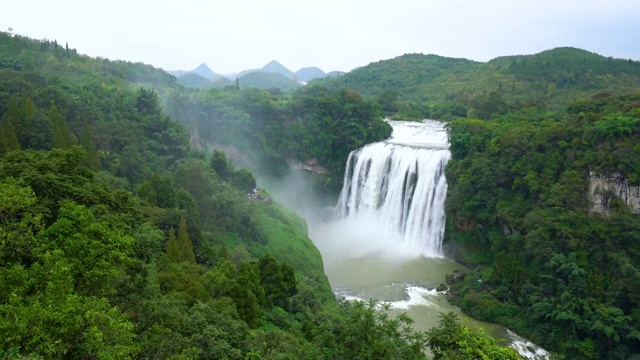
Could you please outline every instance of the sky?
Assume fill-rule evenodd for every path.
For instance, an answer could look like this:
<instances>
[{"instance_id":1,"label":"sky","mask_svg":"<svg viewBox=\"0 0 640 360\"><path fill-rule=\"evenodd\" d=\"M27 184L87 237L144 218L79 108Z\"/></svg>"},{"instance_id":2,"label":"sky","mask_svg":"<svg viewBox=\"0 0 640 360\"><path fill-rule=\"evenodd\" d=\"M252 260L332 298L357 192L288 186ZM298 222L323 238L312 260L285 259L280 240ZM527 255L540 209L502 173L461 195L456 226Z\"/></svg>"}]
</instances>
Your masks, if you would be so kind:
<instances>
[{"instance_id":1,"label":"sky","mask_svg":"<svg viewBox=\"0 0 640 360\"><path fill-rule=\"evenodd\" d=\"M85 55L146 63L168 70L190 70L205 62L214 72L225 74L261 67L275 59L294 72L303 67L316 66L327 72L337 70L344 71L408 53L434 54L483 61L506 55L531 54L561 46L572 46L615 58L640 60L640 0L326 0L322 1L256 0L127 0L17 0L4 3L0 15L0 30L38 39L56 40Z\"/></svg>"}]
</instances>

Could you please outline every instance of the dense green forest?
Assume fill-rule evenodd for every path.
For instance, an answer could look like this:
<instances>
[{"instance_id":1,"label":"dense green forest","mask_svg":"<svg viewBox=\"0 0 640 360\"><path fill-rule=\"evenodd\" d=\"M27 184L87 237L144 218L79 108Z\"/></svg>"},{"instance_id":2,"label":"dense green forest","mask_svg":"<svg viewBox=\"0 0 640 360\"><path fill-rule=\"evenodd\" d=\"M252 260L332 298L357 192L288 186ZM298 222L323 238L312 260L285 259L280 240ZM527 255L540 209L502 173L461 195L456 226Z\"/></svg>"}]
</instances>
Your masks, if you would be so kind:
<instances>
[{"instance_id":1,"label":"dense green forest","mask_svg":"<svg viewBox=\"0 0 640 360\"><path fill-rule=\"evenodd\" d=\"M346 359L425 358L427 347L434 359L516 359L518 355L482 334L465 328L453 314L443 315L438 326L426 333L412 331L408 317L389 318L383 304L336 301L324 274L321 256L308 238L305 221L277 203L250 200L246 194L258 185L252 171L280 177L289 170L288 160L314 161L326 170L315 185L334 192L340 187L348 152L389 136L391 129L382 119L385 113L407 118L449 119L452 158L446 170L448 180L446 245L448 254L475 269L451 288L450 299L470 315L506 326L569 359L633 359L640 351L640 223L621 198L611 201L607 214L593 213L588 196L590 174L622 173L632 186L640 184L640 95L632 95L640 85L640 63L608 58L577 49L560 48L534 55L497 58L487 63L412 54L366 66L338 78L319 80L292 92L254 88L239 81L221 88L191 89L179 85L174 77L148 65L83 56L68 46L0 32L0 358Z\"/></svg>"},{"instance_id":2,"label":"dense green forest","mask_svg":"<svg viewBox=\"0 0 640 360\"><path fill-rule=\"evenodd\" d=\"M245 195L257 185L253 173L235 166L222 151L199 151L189 146L189 132L161 109L161 96L171 98L182 91L173 77L148 65L90 58L54 41L39 41L0 32L0 359L421 359L429 346L436 359L489 357L499 359L518 359L513 350L501 347L481 332L474 332L460 325L453 314L444 315L440 324L427 334L413 331L406 316L390 318L378 303L336 301L324 274L321 256L308 238L304 220L276 203L251 200ZM307 153L331 164L327 150L338 156L348 155L348 149L388 135L388 127L375 116L377 107L350 90L333 92L317 87L282 101L268 92L227 88L222 104L240 102L246 112L237 117L238 129L264 119L266 135L286 139L292 129L316 129L319 143ZM220 99L208 93L184 93L185 98L202 106ZM291 144L284 148L275 147L276 158L304 150ZM271 118L254 115L271 107L291 116ZM334 119L342 134L329 132L329 139L319 136ZM217 131L194 119L202 131ZM174 103L169 109L187 111ZM221 107L223 113L236 108ZM331 151L320 147L331 143Z\"/></svg>"},{"instance_id":3,"label":"dense green forest","mask_svg":"<svg viewBox=\"0 0 640 360\"><path fill-rule=\"evenodd\" d=\"M416 119L428 118L449 120L455 117L468 117L486 119L525 107L533 107L549 111L562 110L566 104L588 97L598 92L610 91L617 95L636 91L640 85L640 62L636 61L609 58L576 48L557 48L532 55L509 56L497 58L485 63L434 55L406 54L393 59L376 62L350 72L341 77L314 80L313 83L332 89L351 88L367 96L374 96L389 115L399 118Z\"/></svg>"},{"instance_id":4,"label":"dense green forest","mask_svg":"<svg viewBox=\"0 0 640 360\"><path fill-rule=\"evenodd\" d=\"M576 102L557 112L522 110L488 120L458 119L450 122L452 159L446 170L449 186L446 204L448 245L455 258L478 266L451 294L452 300L472 316L503 324L528 337L540 345L560 353L571 359L638 359L640 351L640 221L621 198L614 198L606 215L593 212L588 197L590 173L606 175L616 172L624 175L631 185L640 185L640 94L614 96L609 93L600 93L587 100Z\"/></svg>"}]
</instances>

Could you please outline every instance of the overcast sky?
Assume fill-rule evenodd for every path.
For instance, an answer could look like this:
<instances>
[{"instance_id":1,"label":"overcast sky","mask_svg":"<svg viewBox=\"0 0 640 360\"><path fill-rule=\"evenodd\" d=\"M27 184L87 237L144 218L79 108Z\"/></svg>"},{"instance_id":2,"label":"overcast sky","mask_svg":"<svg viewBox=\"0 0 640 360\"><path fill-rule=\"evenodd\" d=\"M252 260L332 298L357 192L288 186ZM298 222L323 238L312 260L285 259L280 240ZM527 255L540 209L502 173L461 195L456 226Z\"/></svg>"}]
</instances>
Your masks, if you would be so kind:
<instances>
[{"instance_id":1,"label":"overcast sky","mask_svg":"<svg viewBox=\"0 0 640 360\"><path fill-rule=\"evenodd\" d=\"M214 72L227 73L260 67L275 59L293 71L305 66L318 66L326 72L336 70L347 71L379 60L392 58L407 53L435 54L484 61L503 55L530 54L560 46L573 46L607 56L640 60L640 0L326 0L322 1L256 0L127 0L14 0L3 3L0 15L0 30L7 31L10 26L14 33L38 39L46 38L64 43L84 54L151 64L169 70L181 69L190 70L205 62Z\"/></svg>"}]
</instances>

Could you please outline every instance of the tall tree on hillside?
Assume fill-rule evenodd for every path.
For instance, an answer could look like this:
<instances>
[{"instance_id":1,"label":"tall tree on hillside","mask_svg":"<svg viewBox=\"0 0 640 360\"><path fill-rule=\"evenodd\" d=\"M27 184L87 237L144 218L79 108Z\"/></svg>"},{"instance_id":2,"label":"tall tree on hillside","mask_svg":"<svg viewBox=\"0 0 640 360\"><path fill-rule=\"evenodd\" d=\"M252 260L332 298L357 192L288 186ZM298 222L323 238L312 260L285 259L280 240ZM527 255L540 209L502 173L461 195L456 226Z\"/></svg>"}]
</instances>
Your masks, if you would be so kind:
<instances>
[{"instance_id":1,"label":"tall tree on hillside","mask_svg":"<svg viewBox=\"0 0 640 360\"><path fill-rule=\"evenodd\" d=\"M224 152L219 150L214 150L212 154L211 161L211 165L213 169L219 176L223 180L229 180L231 176L235 170L235 167L232 162L228 160Z\"/></svg>"},{"instance_id":2,"label":"tall tree on hillside","mask_svg":"<svg viewBox=\"0 0 640 360\"><path fill-rule=\"evenodd\" d=\"M93 143L92 133L88 121L84 119L82 132L80 140L80 144L87 152L87 156L85 162L87 167L93 170L99 171L101 169L100 160L96 148L94 141Z\"/></svg>"},{"instance_id":3,"label":"tall tree on hillside","mask_svg":"<svg viewBox=\"0 0 640 360\"><path fill-rule=\"evenodd\" d=\"M52 100L48 116L53 126L53 148L67 148L73 146L77 144L77 138L70 131L64 114L60 111L58 109L55 103Z\"/></svg>"},{"instance_id":4,"label":"tall tree on hillside","mask_svg":"<svg viewBox=\"0 0 640 360\"><path fill-rule=\"evenodd\" d=\"M0 126L0 154L3 154L7 152L7 147L4 128L3 126Z\"/></svg>"},{"instance_id":5,"label":"tall tree on hillside","mask_svg":"<svg viewBox=\"0 0 640 360\"><path fill-rule=\"evenodd\" d=\"M172 226L169 230L169 241L168 239L166 254L169 259L175 262L179 262L180 260L180 254L174 228Z\"/></svg>"},{"instance_id":6,"label":"tall tree on hillside","mask_svg":"<svg viewBox=\"0 0 640 360\"><path fill-rule=\"evenodd\" d=\"M196 263L194 251L192 242L189 236L185 217L183 216L180 221L178 231L177 240L178 248L180 256L180 261L192 263Z\"/></svg>"},{"instance_id":7,"label":"tall tree on hillside","mask_svg":"<svg viewBox=\"0 0 640 360\"><path fill-rule=\"evenodd\" d=\"M14 126L16 124L20 121L20 114L18 106L18 98L13 94L9 99L7 112L4 117L3 122L4 132L2 141L3 143L3 150L7 152L21 149L18 139Z\"/></svg>"},{"instance_id":8,"label":"tall tree on hillside","mask_svg":"<svg viewBox=\"0 0 640 360\"><path fill-rule=\"evenodd\" d=\"M192 242L189 236L185 217L183 216L180 220L177 237L172 226L169 232L169 240L167 246L167 257L172 261L178 263L186 262L194 264L196 263Z\"/></svg>"},{"instance_id":9,"label":"tall tree on hillside","mask_svg":"<svg viewBox=\"0 0 640 360\"><path fill-rule=\"evenodd\" d=\"M13 123L9 118L7 118L3 127L2 136L2 149L4 152L8 152L16 150L20 150L21 147L17 137Z\"/></svg>"},{"instance_id":10,"label":"tall tree on hillside","mask_svg":"<svg viewBox=\"0 0 640 360\"><path fill-rule=\"evenodd\" d=\"M159 116L161 111L160 110L160 101L159 97L156 92L152 89L145 89L141 87L138 89L136 101L136 110L143 115L150 115Z\"/></svg>"},{"instance_id":11,"label":"tall tree on hillside","mask_svg":"<svg viewBox=\"0 0 640 360\"><path fill-rule=\"evenodd\" d=\"M51 149L53 137L53 124L44 112L38 111L36 105L28 95L19 100L18 107L20 116L19 121L12 121L18 139L22 148L45 150L46 149Z\"/></svg>"}]
</instances>

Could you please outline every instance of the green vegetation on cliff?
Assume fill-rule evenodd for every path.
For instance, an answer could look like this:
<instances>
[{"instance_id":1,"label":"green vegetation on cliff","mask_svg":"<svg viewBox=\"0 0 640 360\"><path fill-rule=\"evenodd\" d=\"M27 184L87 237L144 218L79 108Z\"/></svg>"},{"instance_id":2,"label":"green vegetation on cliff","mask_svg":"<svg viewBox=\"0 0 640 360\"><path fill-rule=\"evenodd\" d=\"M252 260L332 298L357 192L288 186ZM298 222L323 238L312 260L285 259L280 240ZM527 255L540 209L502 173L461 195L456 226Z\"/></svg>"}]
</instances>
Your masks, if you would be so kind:
<instances>
[{"instance_id":1,"label":"green vegetation on cliff","mask_svg":"<svg viewBox=\"0 0 640 360\"><path fill-rule=\"evenodd\" d=\"M571 105L565 111L552 113L527 109L490 120L457 119L450 123L452 160L446 168L449 187L446 205L448 245L455 257L478 266L453 293L455 302L471 315L507 325L541 345L573 359L628 359L640 352L640 262L639 249L640 223L622 199L616 197L610 202L608 215L593 213L589 200L590 172L606 176L612 173L622 173L631 185L640 185L640 95L613 96L605 93Z\"/></svg>"}]
</instances>

